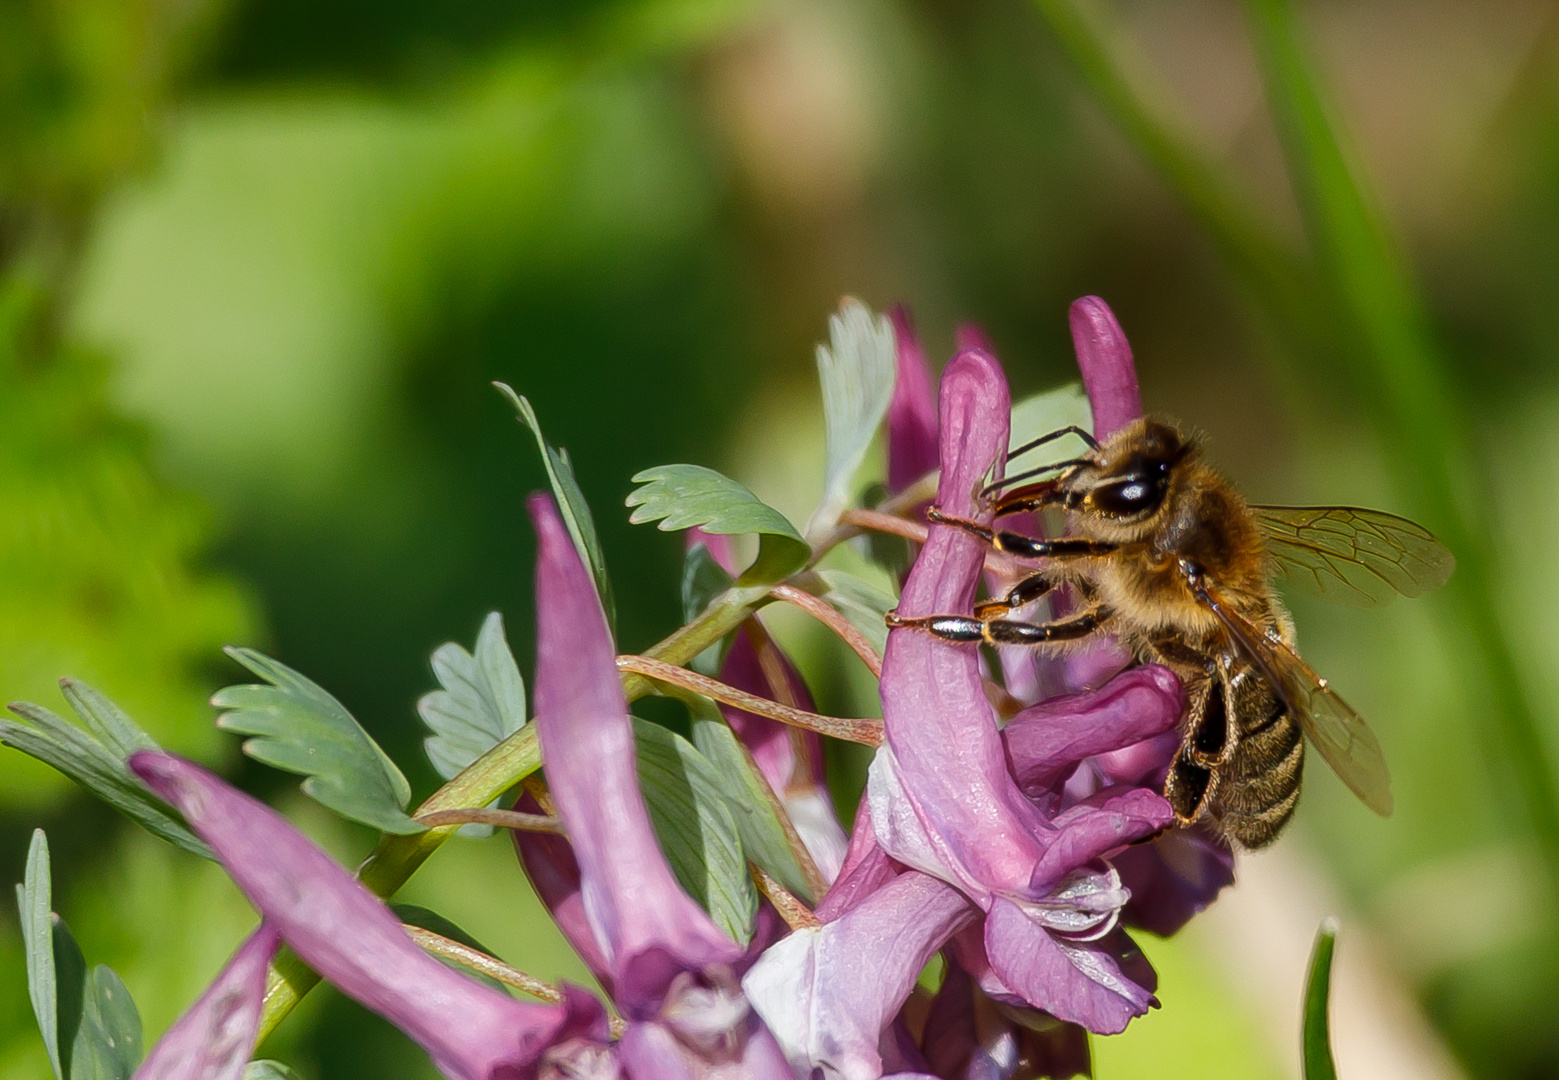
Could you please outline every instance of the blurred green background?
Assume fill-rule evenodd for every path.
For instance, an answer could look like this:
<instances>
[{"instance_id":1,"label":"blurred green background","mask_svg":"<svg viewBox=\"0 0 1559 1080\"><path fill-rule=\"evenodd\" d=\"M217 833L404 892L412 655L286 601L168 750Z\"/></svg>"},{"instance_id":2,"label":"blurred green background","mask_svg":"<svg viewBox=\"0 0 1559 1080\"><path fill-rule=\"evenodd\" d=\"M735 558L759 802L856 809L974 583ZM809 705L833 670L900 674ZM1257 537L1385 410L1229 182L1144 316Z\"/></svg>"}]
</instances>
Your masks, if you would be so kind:
<instances>
[{"instance_id":1,"label":"blurred green background","mask_svg":"<svg viewBox=\"0 0 1559 1080\"><path fill-rule=\"evenodd\" d=\"M521 496L545 482L532 443L488 383L501 378L531 397L552 442L567 446L596 515L618 593L620 646L641 649L677 625L680 540L628 522L621 502L639 468L677 460L721 466L802 522L821 485L821 419L810 357L840 294L912 305L933 357L946 356L957 320L986 326L1019 394L1074 377L1065 306L1088 292L1110 301L1134 343L1147 404L1206 433L1212 457L1257 501L1364 503L1417 516L1457 549L1459 579L1445 595L1369 613L1295 602L1304 651L1377 727L1396 776L1398 815L1375 821L1315 766L1284 863L1371 944L1370 972L1413 1019L1401 1037L1457 1076L1559 1078L1559 801L1548 757L1559 731L1559 467L1559 10L1535 0L1325 2L924 0L451 0L0 0L0 693L59 706L53 680L70 673L107 691L163 742L274 798L345 860L371 841L297 797L293 782L243 760L204 700L241 673L218 652L229 641L261 646L337 694L426 793L434 787L414 709L439 642L471 641L485 611L500 608L528 672L531 547ZM154 1039L221 964L253 917L215 868L156 843L18 753L0 749L0 862L19 881L28 831L43 824L55 846L56 902L91 957L122 973ZM1237 945L1250 927L1294 918L1254 886L1240 907L1148 952L1160 964L1164 1010L1096 1048L1099 1077L1282 1077L1296 1070L1297 1036L1262 1012L1260 983L1291 980ZM500 841L451 843L403 894L439 910L535 975L580 977ZM311 1077L431 1077L395 1034L328 990L315 994L266 1049ZM12 912L0 912L0 1076L45 1076ZM836 652L817 650L811 674L825 711L866 708Z\"/></svg>"}]
</instances>

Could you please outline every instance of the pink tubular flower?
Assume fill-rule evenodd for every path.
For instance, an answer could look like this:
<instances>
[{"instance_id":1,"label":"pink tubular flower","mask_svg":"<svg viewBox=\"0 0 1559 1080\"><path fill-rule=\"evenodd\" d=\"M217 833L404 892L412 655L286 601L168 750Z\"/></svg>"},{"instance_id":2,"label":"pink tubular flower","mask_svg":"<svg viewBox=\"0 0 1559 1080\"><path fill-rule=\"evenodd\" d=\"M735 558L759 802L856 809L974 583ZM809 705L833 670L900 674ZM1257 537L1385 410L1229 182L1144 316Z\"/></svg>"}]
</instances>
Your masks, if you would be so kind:
<instances>
[{"instance_id":1,"label":"pink tubular flower","mask_svg":"<svg viewBox=\"0 0 1559 1080\"><path fill-rule=\"evenodd\" d=\"M160 751L140 751L130 757L130 767L156 792L176 808L213 851L265 921L309 966L345 993L397 1025L426 1050L439 1070L455 1080L501 1080L533 1076L550 1060L566 1071L568 1059L602 1045L607 1035L605 1014L596 1000L570 987L561 1005L524 1004L451 969L416 946L389 908L276 812L198 766ZM223 1061L247 1060L256 1027L246 1019L241 1050L226 1026L206 1020L215 1009L257 1018L263 982L265 938L258 934L230 965L223 977L165 1037L167 1059L192 1050L198 1029L221 1041ZM224 1072L190 1073L146 1071L145 1076L224 1076ZM142 1071L165 1059L162 1043ZM258 969L259 979L241 977Z\"/></svg>"},{"instance_id":2,"label":"pink tubular flower","mask_svg":"<svg viewBox=\"0 0 1559 1080\"><path fill-rule=\"evenodd\" d=\"M527 504L538 535L536 721L551 791L577 863L583 916L613 989L613 997L629 1025L619 1048L623 1067L633 1080L675 1080L679 1077L790 1078L790 1071L774 1040L748 1006L734 972L743 952L678 885L657 843L638 783L632 727L615 662L615 649L593 583L549 497L537 495Z\"/></svg>"},{"instance_id":3,"label":"pink tubular flower","mask_svg":"<svg viewBox=\"0 0 1559 1080\"><path fill-rule=\"evenodd\" d=\"M900 629L890 634L882 683L886 740L871 769L868 796L877 841L893 859L958 887L985 912L984 943L993 974L1010 993L1037 1008L1100 1033L1116 1033L1153 1003L1151 991L1129 977L1106 944L1128 895L1103 859L1171 824L1173 813L1159 794L1142 788L1102 791L1055 814L1030 800L1015 782L981 678L977 648L947 644L921 631ZM957 355L944 376L941 397L942 470L937 503L948 515L989 522L990 510L978 497L980 487L1006 451L1010 402L1000 368L986 353L970 351ZM958 529L935 524L903 589L898 612L906 617L970 611L985 557L981 542ZM1114 749L1140 738L1129 726L1100 732L1100 742Z\"/></svg>"},{"instance_id":4,"label":"pink tubular flower","mask_svg":"<svg viewBox=\"0 0 1559 1080\"><path fill-rule=\"evenodd\" d=\"M281 941L275 928L263 922L216 977L211 986L162 1037L134 1074L134 1080L239 1080L255 1046L268 965Z\"/></svg>"}]
</instances>

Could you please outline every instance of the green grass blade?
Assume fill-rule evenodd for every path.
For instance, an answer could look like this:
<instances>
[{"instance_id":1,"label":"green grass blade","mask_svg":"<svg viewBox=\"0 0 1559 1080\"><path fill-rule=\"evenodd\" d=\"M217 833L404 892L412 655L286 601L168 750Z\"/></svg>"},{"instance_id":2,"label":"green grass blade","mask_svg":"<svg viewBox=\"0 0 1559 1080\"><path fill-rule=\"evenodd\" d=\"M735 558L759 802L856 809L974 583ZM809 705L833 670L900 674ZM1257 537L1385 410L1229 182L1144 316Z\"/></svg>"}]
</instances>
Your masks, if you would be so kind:
<instances>
[{"instance_id":1,"label":"green grass blade","mask_svg":"<svg viewBox=\"0 0 1559 1080\"><path fill-rule=\"evenodd\" d=\"M1328 1013L1331 969L1337 926L1335 919L1329 918L1322 923L1317 936L1308 975L1304 1002L1302 1043L1304 1080L1338 1080L1331 1048Z\"/></svg>"}]
</instances>

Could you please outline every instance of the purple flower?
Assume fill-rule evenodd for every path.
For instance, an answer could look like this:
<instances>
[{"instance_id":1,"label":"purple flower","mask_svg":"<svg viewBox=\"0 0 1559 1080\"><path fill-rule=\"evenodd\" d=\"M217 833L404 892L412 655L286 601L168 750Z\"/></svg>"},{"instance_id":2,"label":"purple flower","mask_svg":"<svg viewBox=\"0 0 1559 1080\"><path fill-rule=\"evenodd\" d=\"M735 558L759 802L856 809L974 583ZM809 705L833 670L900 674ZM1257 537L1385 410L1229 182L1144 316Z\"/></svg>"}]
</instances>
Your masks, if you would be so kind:
<instances>
[{"instance_id":1,"label":"purple flower","mask_svg":"<svg viewBox=\"0 0 1559 1080\"><path fill-rule=\"evenodd\" d=\"M255 1046L268 966L281 941L276 929L265 922L242 945L206 991L163 1036L137 1070L133 1080L239 1080Z\"/></svg>"},{"instance_id":2,"label":"purple flower","mask_svg":"<svg viewBox=\"0 0 1559 1080\"><path fill-rule=\"evenodd\" d=\"M953 1080L1028 1080L1039 1077L1068 1077L1092 1074L1087 1030L1038 1012L990 997L955 959L949 959L942 983L930 1007L921 1044L927 1065L936 1075Z\"/></svg>"},{"instance_id":3,"label":"purple flower","mask_svg":"<svg viewBox=\"0 0 1559 1080\"><path fill-rule=\"evenodd\" d=\"M734 970L744 953L678 885L656 841L637 779L632 727L615 662L615 649L593 583L549 497L537 495L527 504L538 536L536 722L552 796L567 832L578 871L582 912L621 1013L630 1022L619 1048L626 1072L637 1080L688 1077L788 1078L791 1074L777 1045L749 1007Z\"/></svg>"},{"instance_id":4,"label":"purple flower","mask_svg":"<svg viewBox=\"0 0 1559 1080\"><path fill-rule=\"evenodd\" d=\"M901 491L938 467L937 409L933 378L908 311L901 305L894 308L892 317L895 333L897 365L895 383L887 414L887 489L891 495Z\"/></svg>"},{"instance_id":5,"label":"purple flower","mask_svg":"<svg viewBox=\"0 0 1559 1080\"><path fill-rule=\"evenodd\" d=\"M1151 991L1127 975L1108 938L1128 897L1105 858L1171 824L1174 815L1160 795L1145 789L1104 790L1056 813L1028 798L1012 776L992 708L984 694L977 648L944 643L920 631L899 629L890 634L882 683L886 740L871 768L868 797L876 838L887 855L910 867L954 885L985 912L984 942L993 974L1010 992L1038 1009L1101 1033L1116 1033L1153 1003ZM950 515L989 522L989 508L978 499L979 488L1006 451L1010 405L1004 378L994 360L981 351L959 353L944 375L941 397L941 477L937 504ZM981 542L956 528L934 525L900 596L899 613L906 617L971 610L985 555ZM1098 745L1113 749L1135 740L1135 732L1105 711L1096 716Z\"/></svg>"},{"instance_id":6,"label":"purple flower","mask_svg":"<svg viewBox=\"0 0 1559 1080\"><path fill-rule=\"evenodd\" d=\"M918 973L954 932L978 913L960 891L926 874L910 872L891 879L834 920L818 928L798 930L767 950L742 981L749 998L782 1044L792 1064L803 1076L820 1069L825 1080L874 1080L884 1073L883 1035L916 984Z\"/></svg>"},{"instance_id":7,"label":"purple flower","mask_svg":"<svg viewBox=\"0 0 1559 1080\"><path fill-rule=\"evenodd\" d=\"M389 908L275 811L190 762L158 751L139 751L130 758L130 766L157 793L176 808L207 843L266 922L311 968L351 997L392 1021L425 1049L442 1073L457 1080L501 1080L533 1076L546 1067L568 1068L570 1061L599 1054L608 1033L601 1005L582 991L567 987L562 1005L524 1004L451 969L416 946ZM206 1030L218 1041L206 1051L224 1054L223 1061L246 1058L252 1045L254 1020L244 1021L242 1048L230 1038L234 1032L208 1018L226 1012L237 1018L257 1011L264 980L249 978L267 941L258 934L238 955L218 982L166 1036L168 1058L192 1051L198 1029ZM162 1061L165 1050L160 1043L151 1060Z\"/></svg>"}]
</instances>

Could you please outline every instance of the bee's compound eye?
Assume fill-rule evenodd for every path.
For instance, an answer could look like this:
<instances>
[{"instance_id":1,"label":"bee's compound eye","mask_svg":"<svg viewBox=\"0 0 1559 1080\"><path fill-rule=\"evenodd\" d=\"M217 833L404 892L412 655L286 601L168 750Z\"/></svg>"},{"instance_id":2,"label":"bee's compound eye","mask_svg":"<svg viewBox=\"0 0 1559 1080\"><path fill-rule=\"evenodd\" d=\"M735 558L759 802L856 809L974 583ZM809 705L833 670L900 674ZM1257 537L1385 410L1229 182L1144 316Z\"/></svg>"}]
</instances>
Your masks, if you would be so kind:
<instances>
[{"instance_id":1,"label":"bee's compound eye","mask_svg":"<svg viewBox=\"0 0 1559 1080\"><path fill-rule=\"evenodd\" d=\"M1163 499L1167 484L1167 477L1159 472L1145 474L1136 473L1096 487L1089 495L1089 500L1098 511L1111 517L1133 517L1155 510Z\"/></svg>"}]
</instances>

